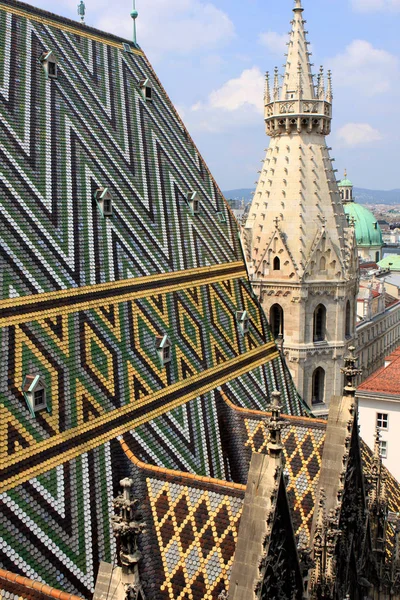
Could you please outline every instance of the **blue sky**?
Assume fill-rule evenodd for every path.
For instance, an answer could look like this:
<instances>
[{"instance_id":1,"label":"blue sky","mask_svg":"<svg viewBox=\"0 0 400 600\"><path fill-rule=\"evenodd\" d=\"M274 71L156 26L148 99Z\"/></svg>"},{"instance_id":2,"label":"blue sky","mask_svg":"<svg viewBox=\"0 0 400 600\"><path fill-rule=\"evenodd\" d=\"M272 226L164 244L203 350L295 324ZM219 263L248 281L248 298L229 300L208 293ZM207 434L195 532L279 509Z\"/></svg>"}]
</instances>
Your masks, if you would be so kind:
<instances>
[{"instance_id":1,"label":"blue sky","mask_svg":"<svg viewBox=\"0 0 400 600\"><path fill-rule=\"evenodd\" d=\"M150 60L221 188L253 187L269 138L265 135L262 109L264 73L276 65L282 68L292 13L293 0L136 0L139 17L137 21L138 41ZM321 64L333 70L334 112L333 131L328 140L340 175L345 166L355 186L376 189L400 188L399 162L400 150L400 37L398 31L400 20L400 0L303 0L315 73ZM86 0L87 24L127 37L131 37L130 0ZM31 4L77 20L75 0L30 0Z\"/></svg>"}]
</instances>

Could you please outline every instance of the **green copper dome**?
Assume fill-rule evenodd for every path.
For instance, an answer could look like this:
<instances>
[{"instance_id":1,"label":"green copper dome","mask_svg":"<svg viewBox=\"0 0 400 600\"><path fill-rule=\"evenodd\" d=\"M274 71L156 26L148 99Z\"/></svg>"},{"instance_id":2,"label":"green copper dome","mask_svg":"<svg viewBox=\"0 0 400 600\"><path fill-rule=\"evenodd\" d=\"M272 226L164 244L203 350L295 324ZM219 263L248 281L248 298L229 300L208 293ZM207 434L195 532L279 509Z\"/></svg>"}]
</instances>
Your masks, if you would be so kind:
<instances>
[{"instance_id":1,"label":"green copper dome","mask_svg":"<svg viewBox=\"0 0 400 600\"><path fill-rule=\"evenodd\" d=\"M357 246L365 247L374 246L383 246L382 232L375 216L371 212L361 205L355 202L343 203L343 209L350 224L354 217L355 225L355 230Z\"/></svg>"}]
</instances>

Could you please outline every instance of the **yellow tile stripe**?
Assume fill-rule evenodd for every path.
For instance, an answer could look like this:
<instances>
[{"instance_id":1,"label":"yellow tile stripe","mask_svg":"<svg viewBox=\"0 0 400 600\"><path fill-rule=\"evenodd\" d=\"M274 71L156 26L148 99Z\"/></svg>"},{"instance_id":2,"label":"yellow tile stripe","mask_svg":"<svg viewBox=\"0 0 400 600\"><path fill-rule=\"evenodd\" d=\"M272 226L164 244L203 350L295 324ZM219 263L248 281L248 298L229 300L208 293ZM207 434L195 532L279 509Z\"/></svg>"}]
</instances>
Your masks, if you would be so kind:
<instances>
[{"instance_id":1,"label":"yellow tile stripe","mask_svg":"<svg viewBox=\"0 0 400 600\"><path fill-rule=\"evenodd\" d=\"M204 267L134 278L111 282L32 295L0 300L0 310L15 307L32 304L32 311L5 317L0 317L0 327L4 327L59 315L60 313L64 314L101 307L109 303L113 304L140 299L160 293L167 293L219 282L227 279L223 272L237 268L238 270L234 275L230 275L229 279L247 277L243 262L220 264L209 267ZM74 303L61 309L56 307L45 311L38 309L35 305L49 301L59 302L64 299L72 299L83 294L87 296L84 301ZM135 292L129 291L119 294L114 298L115 291L127 288L133 284L146 284L146 288ZM181 275L183 279L181 283L174 283L170 286L159 288L159 281L173 280ZM109 292L109 298L91 298L91 293L104 292ZM153 283L155 285L149 288L147 284ZM190 276L196 279L190 281ZM203 277L198 278L202 273Z\"/></svg>"},{"instance_id":2,"label":"yellow tile stripe","mask_svg":"<svg viewBox=\"0 0 400 600\"><path fill-rule=\"evenodd\" d=\"M22 450L12 459L1 467L5 469L11 465L18 464L27 459L32 466L19 470L18 474L4 479L0 484L0 493L17 486L66 462L152 420L225 383L278 357L278 350L273 351L266 357L264 352L275 347L274 341L269 343L227 361L184 380L179 381L146 397L133 408L136 409L153 403L167 394L183 389L194 383L199 382L195 389L181 396L174 400L146 413L142 416L130 418L129 413L133 411L132 403L103 415L89 422L68 430L41 442L32 447ZM40 461L35 465L34 457L45 450L55 449L65 442L72 442L66 451L59 452L47 460ZM126 415L126 420L123 424L104 432L90 436L90 432L106 424L110 420L119 418ZM247 364L228 375L223 375L219 378L210 379L213 375L225 370L239 362L249 359ZM80 443L73 440L81 434L87 435L87 441Z\"/></svg>"},{"instance_id":3,"label":"yellow tile stripe","mask_svg":"<svg viewBox=\"0 0 400 600\"><path fill-rule=\"evenodd\" d=\"M78 35L113 47L122 48L122 44L124 41L131 44L131 51L136 54L141 55L145 55L142 51L134 48L129 40L123 40L119 41L110 39L106 36L102 36L95 33L90 29L83 25L76 24L76 26L70 25L62 21L62 16L59 21L56 14L54 18L19 8L6 4L0 3L0 10L1 10L23 17L27 18L32 21L55 27L64 31Z\"/></svg>"}]
</instances>

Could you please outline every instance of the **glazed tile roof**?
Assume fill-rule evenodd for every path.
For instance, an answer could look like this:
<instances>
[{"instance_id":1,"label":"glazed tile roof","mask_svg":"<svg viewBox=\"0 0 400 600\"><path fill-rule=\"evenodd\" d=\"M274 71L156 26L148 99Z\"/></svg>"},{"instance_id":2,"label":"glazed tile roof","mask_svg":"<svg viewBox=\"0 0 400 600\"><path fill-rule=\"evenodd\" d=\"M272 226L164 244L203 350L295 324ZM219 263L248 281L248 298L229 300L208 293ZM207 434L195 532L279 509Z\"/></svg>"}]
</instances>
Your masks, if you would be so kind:
<instances>
[{"instance_id":1,"label":"glazed tile roof","mask_svg":"<svg viewBox=\"0 0 400 600\"><path fill-rule=\"evenodd\" d=\"M72 595L51 587L43 583L38 582L5 570L0 568L0 597L6 600L81 600L80 597Z\"/></svg>"},{"instance_id":2,"label":"glazed tile roof","mask_svg":"<svg viewBox=\"0 0 400 600\"><path fill-rule=\"evenodd\" d=\"M115 549L110 527L112 499L130 464L121 454L118 438L127 436L142 462L223 481L230 478L221 429L217 390L223 386L234 405L265 411L273 389L280 389L285 412L296 415L307 412L278 353L265 318L251 288L241 254L236 221L196 147L142 50L124 48L121 39L12 0L0 2L0 272L0 332L1 338L0 395L0 564L7 570L84 597L92 595L99 561L113 562ZM31 414L23 392L25 376L40 375L46 386L47 409ZM58 65L57 78L48 78L39 57L52 50ZM171 343L171 361L164 366L156 340L167 335ZM104 216L97 191L106 187L112 196L112 215ZM236 313L247 311L250 331L244 334ZM140 83L147 78L152 88L152 102L147 101ZM200 212L194 211L189 198L196 191Z\"/></svg>"},{"instance_id":3,"label":"glazed tile roof","mask_svg":"<svg viewBox=\"0 0 400 600\"><path fill-rule=\"evenodd\" d=\"M377 394L381 393L388 395L398 396L400 393L400 348L398 348L384 360L391 363L387 366L381 367L368 377L363 383L358 386L357 391L373 392Z\"/></svg>"}]
</instances>

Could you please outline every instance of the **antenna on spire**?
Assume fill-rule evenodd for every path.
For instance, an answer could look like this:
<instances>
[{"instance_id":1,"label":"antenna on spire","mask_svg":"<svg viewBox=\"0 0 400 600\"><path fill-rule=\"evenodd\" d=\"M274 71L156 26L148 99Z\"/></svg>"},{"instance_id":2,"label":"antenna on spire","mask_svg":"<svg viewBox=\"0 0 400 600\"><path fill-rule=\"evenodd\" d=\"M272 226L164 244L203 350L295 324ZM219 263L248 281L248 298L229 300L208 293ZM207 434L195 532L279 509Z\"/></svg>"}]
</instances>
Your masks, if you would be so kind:
<instances>
[{"instance_id":1,"label":"antenna on spire","mask_svg":"<svg viewBox=\"0 0 400 600\"><path fill-rule=\"evenodd\" d=\"M136 20L138 16L138 12L136 9L135 4L135 0L133 0L133 8L130 14L130 15L133 20L133 42L136 48L138 46L137 42L136 31Z\"/></svg>"},{"instance_id":2,"label":"antenna on spire","mask_svg":"<svg viewBox=\"0 0 400 600\"><path fill-rule=\"evenodd\" d=\"M77 12L80 17L82 25L83 24L85 23L85 13L86 9L85 4L83 0L80 0L80 3L77 8Z\"/></svg>"}]
</instances>

